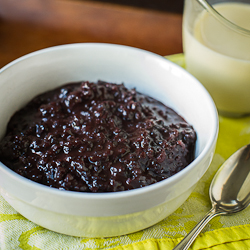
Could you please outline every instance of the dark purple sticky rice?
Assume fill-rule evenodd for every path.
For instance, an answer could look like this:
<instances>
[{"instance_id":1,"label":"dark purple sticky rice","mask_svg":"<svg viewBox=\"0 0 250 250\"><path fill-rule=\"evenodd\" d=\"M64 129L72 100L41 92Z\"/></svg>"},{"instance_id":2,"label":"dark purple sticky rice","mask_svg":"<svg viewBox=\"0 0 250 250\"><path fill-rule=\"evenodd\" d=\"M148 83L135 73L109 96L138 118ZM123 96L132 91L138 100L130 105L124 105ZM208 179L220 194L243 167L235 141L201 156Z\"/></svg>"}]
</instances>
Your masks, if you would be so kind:
<instances>
[{"instance_id":1,"label":"dark purple sticky rice","mask_svg":"<svg viewBox=\"0 0 250 250\"><path fill-rule=\"evenodd\" d=\"M17 173L36 182L49 186L65 190L88 192L108 192L128 190L143 187L163 180L177 173L187 166L194 158L194 153L196 138L196 134L192 126L187 123L184 119L171 109L154 99L139 93L135 89L129 90L122 84L114 84L101 81L94 83L85 81L85 82L70 83L51 91L47 92L36 97L22 109L14 114L8 125L6 134L0 143L0 159L4 164Z\"/></svg>"}]
</instances>

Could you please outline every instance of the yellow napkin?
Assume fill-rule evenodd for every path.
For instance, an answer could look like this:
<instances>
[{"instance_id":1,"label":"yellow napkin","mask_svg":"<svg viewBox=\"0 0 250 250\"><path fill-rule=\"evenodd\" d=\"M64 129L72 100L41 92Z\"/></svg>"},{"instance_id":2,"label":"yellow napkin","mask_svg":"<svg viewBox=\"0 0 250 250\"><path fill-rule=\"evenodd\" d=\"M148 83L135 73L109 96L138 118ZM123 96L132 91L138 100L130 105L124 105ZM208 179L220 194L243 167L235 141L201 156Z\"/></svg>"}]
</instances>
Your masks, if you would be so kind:
<instances>
[{"instance_id":1,"label":"yellow napkin","mask_svg":"<svg viewBox=\"0 0 250 250\"><path fill-rule=\"evenodd\" d=\"M180 208L167 218L155 225L147 229L128 235L103 239L83 238L68 236L52 232L37 225L29 221L19 214L0 196L0 250L16 250L20 249L33 250L86 249L87 250L99 249L120 250L163 250L172 249L193 227L205 214L209 210L211 206L208 193L210 183L217 169L231 154L244 145L250 143L250 117L238 119L232 119L220 117L220 129L216 151L214 158L210 167L189 198ZM250 208L247 209L237 214L229 216L223 216L214 218L200 235L190 249L233 250L250 249ZM185 68L184 56L181 54L166 57Z\"/></svg>"}]
</instances>

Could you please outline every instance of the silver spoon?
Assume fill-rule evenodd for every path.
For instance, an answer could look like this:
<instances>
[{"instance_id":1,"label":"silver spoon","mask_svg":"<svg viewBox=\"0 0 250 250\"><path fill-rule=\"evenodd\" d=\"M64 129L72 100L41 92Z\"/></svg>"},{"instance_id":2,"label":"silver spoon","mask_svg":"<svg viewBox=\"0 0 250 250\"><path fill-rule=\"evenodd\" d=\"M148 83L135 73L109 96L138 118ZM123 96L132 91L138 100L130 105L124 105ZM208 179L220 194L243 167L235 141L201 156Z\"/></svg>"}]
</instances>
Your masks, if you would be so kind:
<instances>
[{"instance_id":1,"label":"silver spoon","mask_svg":"<svg viewBox=\"0 0 250 250\"><path fill-rule=\"evenodd\" d=\"M212 205L212 208L205 216L186 236L173 250L184 250L188 249L198 235L208 222L217 215L221 215L235 213L240 211L244 209L249 205L250 201L250 144L243 147L236 152L224 162L214 177L211 183L209 193Z\"/></svg>"}]
</instances>

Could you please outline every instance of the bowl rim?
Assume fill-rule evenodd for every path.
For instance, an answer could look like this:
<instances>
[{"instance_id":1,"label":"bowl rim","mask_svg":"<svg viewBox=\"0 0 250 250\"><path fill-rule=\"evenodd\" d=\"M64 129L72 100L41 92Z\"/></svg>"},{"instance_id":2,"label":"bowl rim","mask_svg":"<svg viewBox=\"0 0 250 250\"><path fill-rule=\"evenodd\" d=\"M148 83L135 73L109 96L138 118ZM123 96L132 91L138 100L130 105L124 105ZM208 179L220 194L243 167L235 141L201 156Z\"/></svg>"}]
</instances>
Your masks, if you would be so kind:
<instances>
[{"instance_id":1,"label":"bowl rim","mask_svg":"<svg viewBox=\"0 0 250 250\"><path fill-rule=\"evenodd\" d=\"M180 66L161 56L149 51L144 50L139 48L131 47L126 45L122 45L106 43L74 43L68 44L54 46L35 51L27 54L14 60L6 65L0 69L0 74L8 70L14 66L18 63L23 61L29 58L45 53L56 50L61 50L66 48L89 47L98 46L119 48L122 49L128 49L136 51L150 55L160 60L164 63L168 63L171 67L176 68L182 71L182 74L191 79L194 84L199 85L200 89L206 97L213 115L214 120L212 124L211 134L205 146L198 156L188 165L184 169L172 176L166 179L156 183L140 188L135 189L116 192L105 192L99 193L81 192L65 190L61 190L56 188L52 188L48 186L35 182L16 173L0 162L0 167L6 174L10 175L12 179L42 192L53 194L57 196L67 198L67 197L80 199L103 200L111 200L121 198L127 198L139 195L143 193L153 192L158 190L167 185L170 185L174 183L178 180L183 178L194 166L200 163L205 156L210 150L216 142L218 137L219 125L218 113L216 107L212 98L208 92L205 88L197 79L184 69Z\"/></svg>"}]
</instances>

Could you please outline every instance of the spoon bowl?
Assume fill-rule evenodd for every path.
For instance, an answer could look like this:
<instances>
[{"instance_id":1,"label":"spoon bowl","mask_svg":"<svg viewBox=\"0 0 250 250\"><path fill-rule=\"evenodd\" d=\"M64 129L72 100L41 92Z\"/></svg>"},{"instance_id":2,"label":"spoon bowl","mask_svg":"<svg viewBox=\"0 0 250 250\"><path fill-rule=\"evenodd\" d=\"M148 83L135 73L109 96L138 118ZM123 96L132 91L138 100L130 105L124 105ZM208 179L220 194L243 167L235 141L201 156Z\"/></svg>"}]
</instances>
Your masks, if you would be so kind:
<instances>
[{"instance_id":1,"label":"spoon bowl","mask_svg":"<svg viewBox=\"0 0 250 250\"><path fill-rule=\"evenodd\" d=\"M212 205L212 208L205 216L184 238L174 249L183 250L188 249L198 235L208 222L213 218L218 215L226 214L230 214L238 212L244 209L249 205L250 201L250 144L243 147L237 151L230 157L226 160L217 172L214 177L211 183L209 193Z\"/></svg>"},{"instance_id":2,"label":"spoon bowl","mask_svg":"<svg viewBox=\"0 0 250 250\"><path fill-rule=\"evenodd\" d=\"M213 207L226 213L233 213L238 212L244 209L249 205L250 201L250 145L248 145L243 147L232 155L221 167L218 171L214 177L212 182L210 186L210 197Z\"/></svg>"}]
</instances>

